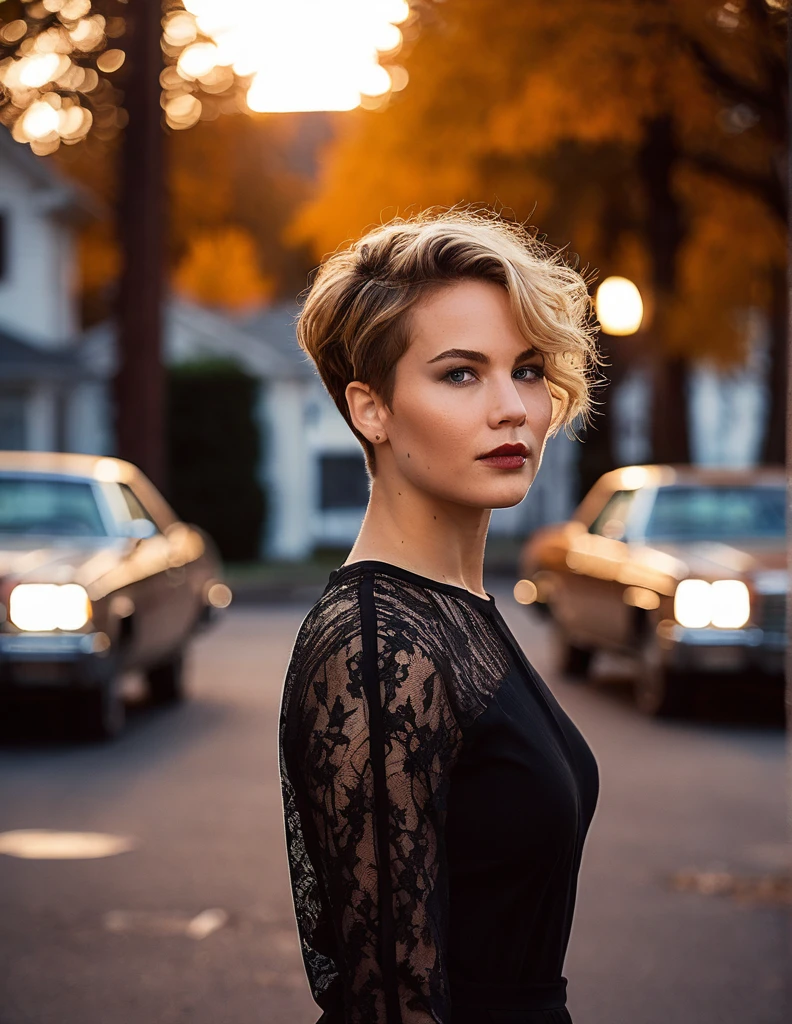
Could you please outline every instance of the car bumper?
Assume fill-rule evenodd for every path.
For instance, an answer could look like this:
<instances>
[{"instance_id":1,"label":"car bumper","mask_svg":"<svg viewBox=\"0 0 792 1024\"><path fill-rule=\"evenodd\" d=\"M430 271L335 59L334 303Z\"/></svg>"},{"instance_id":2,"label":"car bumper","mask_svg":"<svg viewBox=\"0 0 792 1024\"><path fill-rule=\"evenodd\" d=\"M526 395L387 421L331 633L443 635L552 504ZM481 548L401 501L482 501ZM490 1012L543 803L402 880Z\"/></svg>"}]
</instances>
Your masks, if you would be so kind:
<instances>
[{"instance_id":1,"label":"car bumper","mask_svg":"<svg viewBox=\"0 0 792 1024\"><path fill-rule=\"evenodd\" d=\"M738 673L755 670L770 674L783 673L786 649L786 634L766 631L758 627L752 627L741 629L687 628L675 623L661 623L657 631L658 639L668 665L675 669L705 673Z\"/></svg>"},{"instance_id":2,"label":"car bumper","mask_svg":"<svg viewBox=\"0 0 792 1024\"><path fill-rule=\"evenodd\" d=\"M15 634L0 634L0 690L52 688L63 689L95 687L103 682L111 670L112 659L106 635L98 632L86 633L26 632Z\"/></svg>"}]
</instances>

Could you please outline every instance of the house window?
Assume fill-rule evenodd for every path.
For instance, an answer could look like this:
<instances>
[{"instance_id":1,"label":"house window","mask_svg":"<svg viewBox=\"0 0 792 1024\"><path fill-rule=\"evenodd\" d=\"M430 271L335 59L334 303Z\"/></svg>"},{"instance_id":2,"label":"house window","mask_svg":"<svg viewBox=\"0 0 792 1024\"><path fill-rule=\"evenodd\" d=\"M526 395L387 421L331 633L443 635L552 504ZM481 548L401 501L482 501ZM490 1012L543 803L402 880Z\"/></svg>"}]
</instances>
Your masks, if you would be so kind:
<instances>
[{"instance_id":1,"label":"house window","mask_svg":"<svg viewBox=\"0 0 792 1024\"><path fill-rule=\"evenodd\" d=\"M0 283L7 278L9 261L8 252L8 219L7 215L4 211L0 210Z\"/></svg>"},{"instance_id":2,"label":"house window","mask_svg":"<svg viewBox=\"0 0 792 1024\"><path fill-rule=\"evenodd\" d=\"M363 457L355 455L323 455L319 459L320 479L320 509L325 510L366 508L369 496L369 485Z\"/></svg>"},{"instance_id":3,"label":"house window","mask_svg":"<svg viewBox=\"0 0 792 1024\"><path fill-rule=\"evenodd\" d=\"M11 450L26 450L26 398L24 394L5 393L0 395L0 449Z\"/></svg>"}]
</instances>

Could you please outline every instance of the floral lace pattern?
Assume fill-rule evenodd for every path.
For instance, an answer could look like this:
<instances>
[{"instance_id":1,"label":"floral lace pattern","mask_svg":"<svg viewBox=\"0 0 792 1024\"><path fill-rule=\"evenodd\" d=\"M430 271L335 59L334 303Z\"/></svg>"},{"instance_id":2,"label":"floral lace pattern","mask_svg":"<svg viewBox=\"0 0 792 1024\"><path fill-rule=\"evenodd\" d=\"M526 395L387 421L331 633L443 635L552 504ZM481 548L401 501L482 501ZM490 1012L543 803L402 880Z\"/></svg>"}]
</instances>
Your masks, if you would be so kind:
<instances>
[{"instance_id":1,"label":"floral lace pattern","mask_svg":"<svg viewBox=\"0 0 792 1024\"><path fill-rule=\"evenodd\" d=\"M307 616L296 639L282 696L279 747L287 849L296 917L306 971L313 996L322 1008L343 1007L345 1024L445 1024L449 1018L446 948L448 889L443 835L451 773L460 753L464 728L484 709L507 670L502 644L487 618L466 600L362 569L332 584Z\"/></svg>"}]
</instances>

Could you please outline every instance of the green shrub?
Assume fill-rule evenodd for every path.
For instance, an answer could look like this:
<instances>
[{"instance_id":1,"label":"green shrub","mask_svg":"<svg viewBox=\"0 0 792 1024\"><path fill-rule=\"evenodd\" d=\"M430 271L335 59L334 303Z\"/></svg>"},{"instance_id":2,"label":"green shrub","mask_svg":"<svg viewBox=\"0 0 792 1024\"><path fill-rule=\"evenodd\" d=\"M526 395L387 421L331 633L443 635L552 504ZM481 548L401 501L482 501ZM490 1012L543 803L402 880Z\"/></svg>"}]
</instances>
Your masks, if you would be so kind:
<instances>
[{"instance_id":1,"label":"green shrub","mask_svg":"<svg viewBox=\"0 0 792 1024\"><path fill-rule=\"evenodd\" d=\"M261 454L260 431L256 416L258 381L249 375L232 360L218 358L192 361L167 368L167 451L169 467L169 500L180 517L205 529L215 541L225 561L258 560L261 535L266 513L266 497L259 485L257 477Z\"/></svg>"}]
</instances>

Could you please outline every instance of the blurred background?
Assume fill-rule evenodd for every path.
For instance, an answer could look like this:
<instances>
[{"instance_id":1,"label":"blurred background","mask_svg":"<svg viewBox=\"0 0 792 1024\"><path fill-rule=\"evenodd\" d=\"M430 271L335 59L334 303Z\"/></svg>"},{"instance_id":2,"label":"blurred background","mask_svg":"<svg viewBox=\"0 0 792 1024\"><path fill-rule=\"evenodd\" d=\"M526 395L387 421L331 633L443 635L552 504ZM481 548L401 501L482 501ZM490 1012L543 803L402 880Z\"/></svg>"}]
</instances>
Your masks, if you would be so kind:
<instances>
[{"instance_id":1,"label":"blurred background","mask_svg":"<svg viewBox=\"0 0 792 1024\"><path fill-rule=\"evenodd\" d=\"M787 426L788 4L783 0L190 0L0 0L0 868L0 1018L1 1024L127 1021L313 1022L288 891L275 746L280 685L298 624L356 538L369 492L362 452L296 342L294 324L309 273L325 255L379 221L438 205L482 204L527 225L592 277L604 363L593 425L552 439L526 501L493 514L485 577L527 652L592 744L602 769L602 802L588 846L569 961L570 1005L577 1024L620 1021L777 1024L790 1018L791 893L784 799L784 661L787 656Z\"/></svg>"}]
</instances>

